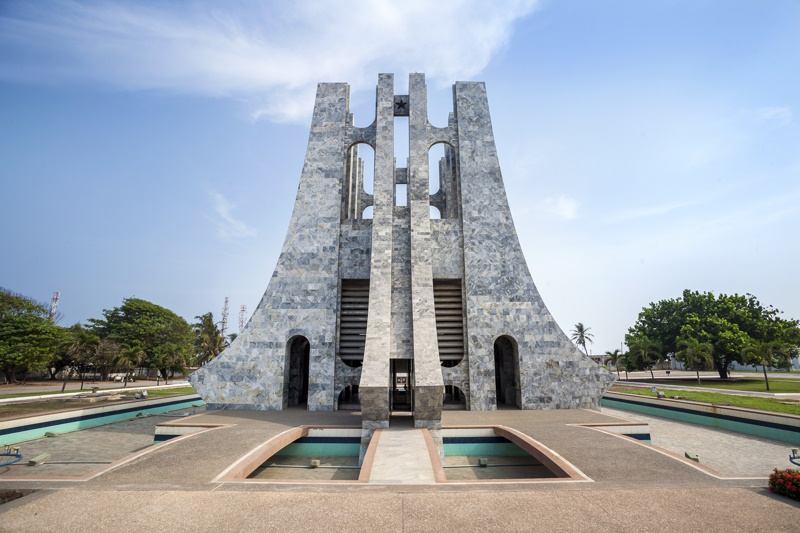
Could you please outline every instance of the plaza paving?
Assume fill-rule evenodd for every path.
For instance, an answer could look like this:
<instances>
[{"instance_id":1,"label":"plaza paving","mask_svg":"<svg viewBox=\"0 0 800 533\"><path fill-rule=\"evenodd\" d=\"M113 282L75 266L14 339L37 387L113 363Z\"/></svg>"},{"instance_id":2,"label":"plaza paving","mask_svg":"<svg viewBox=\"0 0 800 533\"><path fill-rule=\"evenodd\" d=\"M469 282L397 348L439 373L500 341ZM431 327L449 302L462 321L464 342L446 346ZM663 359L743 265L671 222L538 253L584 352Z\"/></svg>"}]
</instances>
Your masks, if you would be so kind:
<instances>
[{"instance_id":1,"label":"plaza paving","mask_svg":"<svg viewBox=\"0 0 800 533\"><path fill-rule=\"evenodd\" d=\"M485 412L445 411L443 425L505 425L529 435L580 469L591 481L412 484L351 483L221 482L217 478L231 465L262 443L286 430L302 424L359 426L358 412L317 413L294 409L282 412L209 412L190 418L188 423L220 426L148 449L147 454L114 464L115 468L85 481L23 480L12 471L0 473L0 488L37 489L35 493L0 507L0 531L67 531L71 530L138 531L144 529L218 531L267 530L332 530L353 529L398 531L447 530L560 531L732 531L797 531L800 520L800 506L789 499L774 497L765 489L767 470L761 479L719 479L669 455L627 439L579 426L588 423L613 423L619 420L594 411L503 411ZM131 445L101 444L88 429L74 434L76 448L104 447L104 460L121 459L130 453ZM730 460L728 474L753 473L749 460ZM763 444L756 439L751 444L756 454ZM700 439L722 442L715 433ZM124 423L114 424L125 434Z\"/></svg>"}]
</instances>

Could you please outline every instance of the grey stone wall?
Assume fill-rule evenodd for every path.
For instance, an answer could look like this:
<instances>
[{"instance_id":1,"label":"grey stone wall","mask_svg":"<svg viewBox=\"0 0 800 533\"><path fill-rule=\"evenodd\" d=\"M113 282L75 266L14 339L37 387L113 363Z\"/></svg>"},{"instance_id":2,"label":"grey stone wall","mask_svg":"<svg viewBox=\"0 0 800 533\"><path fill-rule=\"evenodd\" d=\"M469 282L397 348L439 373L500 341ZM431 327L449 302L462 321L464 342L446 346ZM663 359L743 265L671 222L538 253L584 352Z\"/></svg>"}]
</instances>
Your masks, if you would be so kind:
<instances>
[{"instance_id":1,"label":"grey stone wall","mask_svg":"<svg viewBox=\"0 0 800 533\"><path fill-rule=\"evenodd\" d=\"M350 89L344 83L318 85L306 157L291 221L277 265L262 299L245 329L229 348L208 364L188 377L192 385L211 407L270 410L283 408L288 402L287 342L294 336L303 335L311 343L310 356L308 406L309 410L332 410L334 406L334 380L338 267L338 253L341 222L344 140Z\"/></svg>"},{"instance_id":2,"label":"grey stone wall","mask_svg":"<svg viewBox=\"0 0 800 533\"><path fill-rule=\"evenodd\" d=\"M428 162L432 128L427 118L427 92L423 74L411 74L409 82L409 170L410 246L414 368L414 426L440 429L443 394L443 381L439 357L433 295L433 283Z\"/></svg>"},{"instance_id":3,"label":"grey stone wall","mask_svg":"<svg viewBox=\"0 0 800 533\"><path fill-rule=\"evenodd\" d=\"M376 96L375 173L373 199L373 221L369 303L365 353L359 390L362 407L363 438L367 438L376 428L389 426L389 358L392 326L391 316L394 187L394 83L392 74L380 74Z\"/></svg>"},{"instance_id":4,"label":"grey stone wall","mask_svg":"<svg viewBox=\"0 0 800 533\"><path fill-rule=\"evenodd\" d=\"M411 74L408 95L394 96L393 75L379 75L375 121L366 128L354 128L346 84L319 84L307 152L290 225L279 261L256 311L238 338L222 355L189 377L192 384L212 408L281 409L299 397L303 381L296 370L302 357L295 355L292 372L288 342L301 335L310 341L308 409L335 410L339 392L346 386L359 384L363 418L362 440L366 443L375 428L388 426L390 358L414 359L415 426L429 428L438 440L444 384L458 386L466 396L469 409L496 409L494 342L501 336L509 336L515 349L513 364L507 363L503 379L515 387L505 397L525 409L594 407L614 377L580 353L557 325L537 292L520 247L509 209L496 152L484 84L458 82L454 87L454 109L445 128L434 128L428 121L424 75ZM346 366L337 354L340 279L370 279L365 356L361 368ZM433 279L462 279L464 294L465 357L456 367L440 367L433 295ZM394 116L409 116L409 168L396 168L394 158ZM445 156L438 161L440 191L430 196L428 185L428 151L435 143L446 143ZM363 191L364 162L358 157L360 142L375 149L375 184L372 196ZM395 184L407 184L408 207L395 206ZM429 220L430 205L440 207L442 220ZM373 205L373 220L360 220L364 207Z\"/></svg>"},{"instance_id":5,"label":"grey stone wall","mask_svg":"<svg viewBox=\"0 0 800 533\"><path fill-rule=\"evenodd\" d=\"M535 286L519 244L508 204L495 146L484 83L460 83L455 84L455 111L458 130L458 163L462 200L463 232L470 385L470 408L482 410L496 409L493 342L502 334L512 337L518 346L522 409L597 407L599 399L614 379L613 375L580 353L559 327L549 312Z\"/></svg>"}]
</instances>

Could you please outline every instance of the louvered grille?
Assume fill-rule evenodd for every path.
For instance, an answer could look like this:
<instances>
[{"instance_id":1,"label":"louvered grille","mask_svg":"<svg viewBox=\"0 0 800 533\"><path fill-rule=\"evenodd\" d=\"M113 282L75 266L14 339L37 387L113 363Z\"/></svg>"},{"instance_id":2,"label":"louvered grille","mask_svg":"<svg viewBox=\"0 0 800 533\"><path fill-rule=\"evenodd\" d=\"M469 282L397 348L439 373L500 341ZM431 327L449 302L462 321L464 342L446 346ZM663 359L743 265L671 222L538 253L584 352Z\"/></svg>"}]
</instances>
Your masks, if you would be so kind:
<instances>
[{"instance_id":1,"label":"louvered grille","mask_svg":"<svg viewBox=\"0 0 800 533\"><path fill-rule=\"evenodd\" d=\"M369 294L369 280L342 279L340 310L340 320L339 353L342 359L349 362L363 361L366 337Z\"/></svg>"},{"instance_id":2,"label":"louvered grille","mask_svg":"<svg viewBox=\"0 0 800 533\"><path fill-rule=\"evenodd\" d=\"M433 280L435 313L440 361L451 361L455 363L461 360L464 355L463 317L463 305L461 280Z\"/></svg>"}]
</instances>

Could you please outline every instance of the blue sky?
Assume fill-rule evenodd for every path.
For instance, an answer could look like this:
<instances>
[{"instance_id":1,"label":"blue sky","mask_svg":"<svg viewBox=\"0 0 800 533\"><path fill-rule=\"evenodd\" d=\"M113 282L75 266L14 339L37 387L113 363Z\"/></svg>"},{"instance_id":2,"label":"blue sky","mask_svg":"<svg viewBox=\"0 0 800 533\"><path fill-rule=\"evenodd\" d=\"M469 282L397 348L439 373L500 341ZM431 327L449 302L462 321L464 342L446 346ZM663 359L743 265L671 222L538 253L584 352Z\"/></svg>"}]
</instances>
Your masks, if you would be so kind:
<instances>
[{"instance_id":1,"label":"blue sky","mask_svg":"<svg viewBox=\"0 0 800 533\"><path fill-rule=\"evenodd\" d=\"M0 3L0 228L0 285L45 301L58 289L64 325L88 319L134 295L173 309L188 319L212 310L217 318L226 295L231 300L231 331L236 331L240 305L254 311L276 263L290 217L305 152L316 82L349 82L356 125L369 125L374 115L374 88L379 72L395 72L396 94L405 93L409 71L427 73L430 122L442 126L452 106L451 83L463 80L486 81L501 166L518 233L533 276L551 312L566 332L579 320L593 329L595 353L616 348L643 305L691 290L752 294L799 319L800 221L800 3L792 1L505 1L401 2L353 1L347 10L334 2L29 2L6 0ZM398 158L407 156L407 146L397 145Z\"/></svg>"}]
</instances>

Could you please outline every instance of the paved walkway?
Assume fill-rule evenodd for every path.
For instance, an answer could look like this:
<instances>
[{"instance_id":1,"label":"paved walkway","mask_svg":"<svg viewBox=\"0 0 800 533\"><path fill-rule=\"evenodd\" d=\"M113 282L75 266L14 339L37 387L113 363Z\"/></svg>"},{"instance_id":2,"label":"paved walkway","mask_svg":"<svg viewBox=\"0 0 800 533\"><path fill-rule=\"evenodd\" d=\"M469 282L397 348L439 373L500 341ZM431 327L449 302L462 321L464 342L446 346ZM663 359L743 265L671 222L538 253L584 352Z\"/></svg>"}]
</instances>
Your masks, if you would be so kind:
<instances>
[{"instance_id":1,"label":"paved walkway","mask_svg":"<svg viewBox=\"0 0 800 533\"><path fill-rule=\"evenodd\" d=\"M114 462L140 450L154 445L155 425L169 421L179 421L183 415L203 412L206 407L194 407L163 414L137 418L96 427L23 442L18 444L24 460L18 463L0 468L0 481L9 478L47 478L80 477L101 469ZM36 466L28 466L27 461L44 453L51 455L46 463Z\"/></svg>"},{"instance_id":2,"label":"paved walkway","mask_svg":"<svg viewBox=\"0 0 800 533\"><path fill-rule=\"evenodd\" d=\"M434 473L425 439L422 430L406 428L391 428L382 430L376 451L369 483L378 483L431 484L435 483Z\"/></svg>"},{"instance_id":3,"label":"paved walkway","mask_svg":"<svg viewBox=\"0 0 800 533\"><path fill-rule=\"evenodd\" d=\"M444 412L443 425L504 425L523 432L560 454L593 480L588 482L402 484L217 482L219 474L266 441L297 425L360 426L360 416L350 412L313 412L291 409L281 412L224 411L206 413L193 418L192 424L221 424L218 428L171 441L106 473L85 482L32 480L9 482L0 475L0 488L40 491L0 507L0 531L141 531L156 526L166 531L235 531L340 530L358 525L363 529L389 531L469 530L474 531L797 531L799 504L767 493L764 480L720 480L638 443L575 425L617 421L605 414L587 410L541 411Z\"/></svg>"},{"instance_id":4,"label":"paved walkway","mask_svg":"<svg viewBox=\"0 0 800 533\"><path fill-rule=\"evenodd\" d=\"M602 413L629 419L649 422L652 444L681 456L688 451L699 455L701 464L727 476L756 476L767 477L773 468L797 468L787 459L791 453L790 444L734 432L627 411L602 407Z\"/></svg>"}]
</instances>

